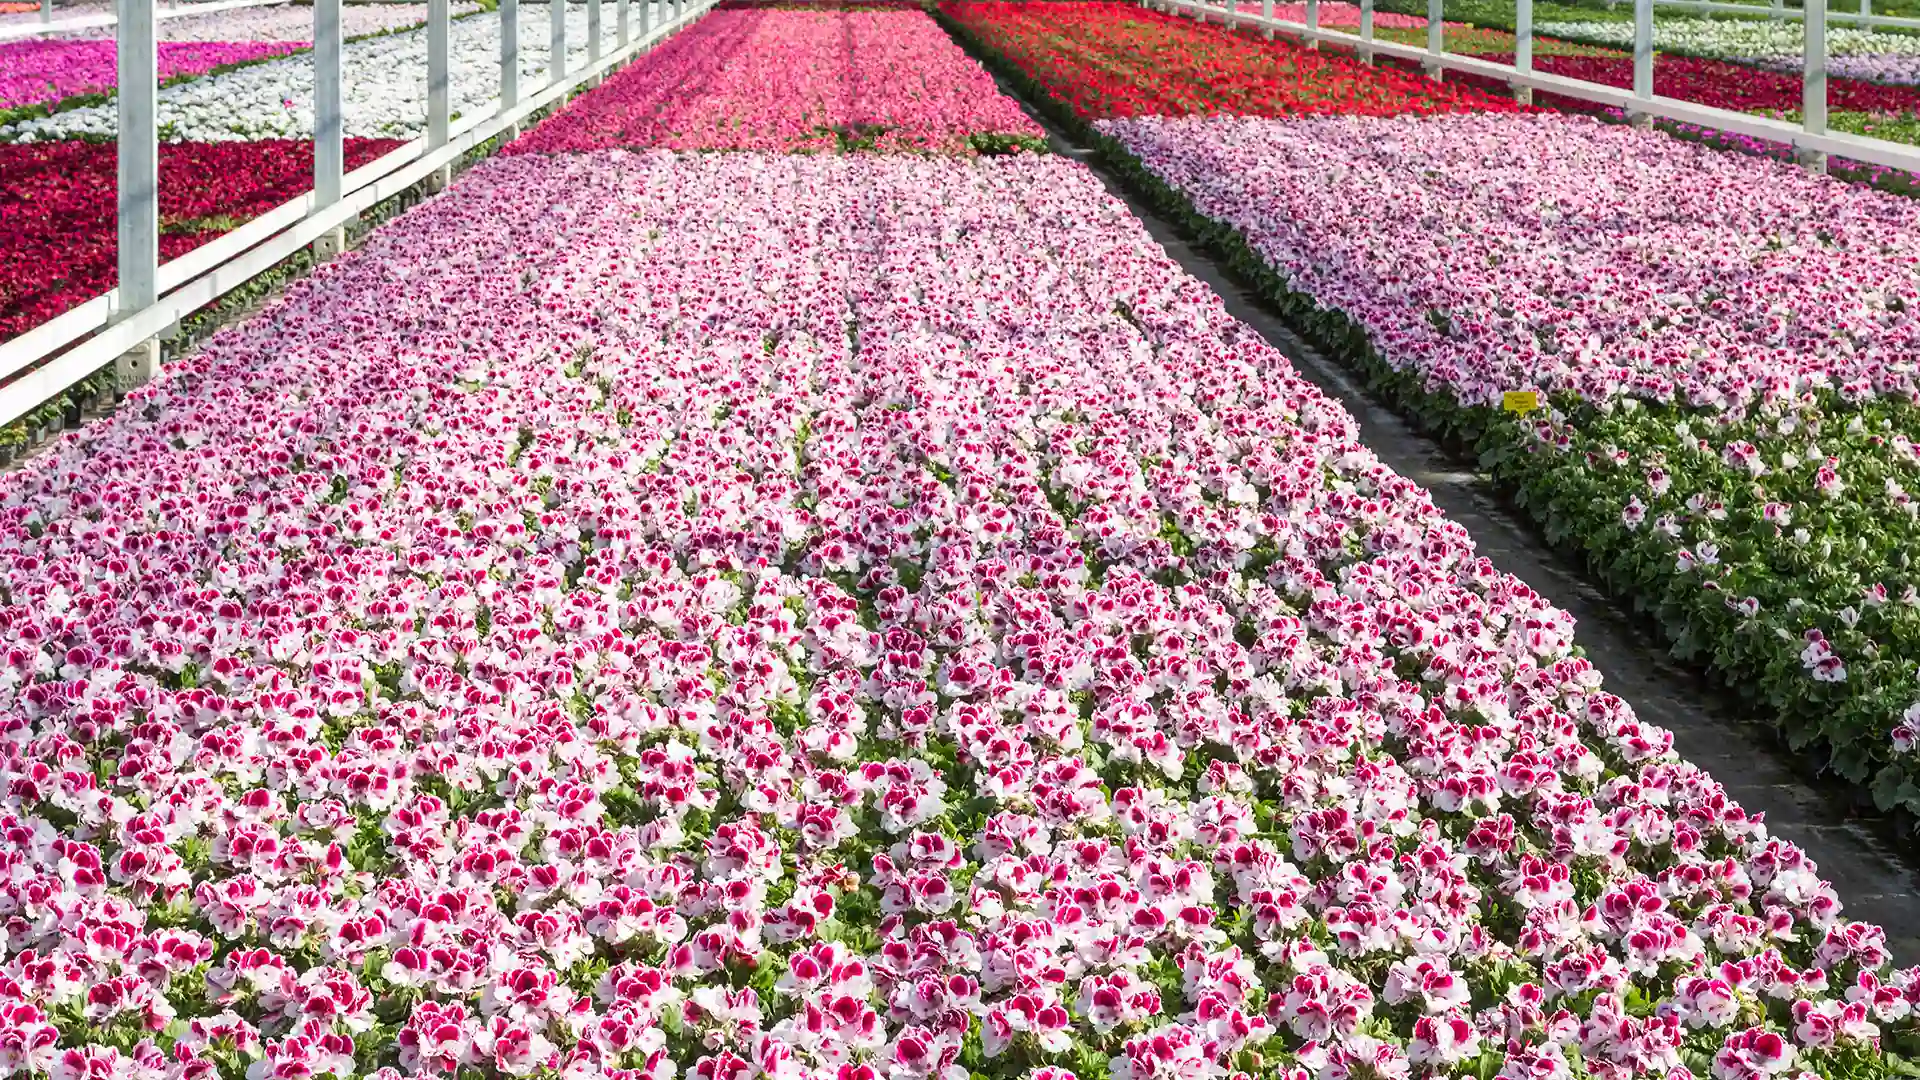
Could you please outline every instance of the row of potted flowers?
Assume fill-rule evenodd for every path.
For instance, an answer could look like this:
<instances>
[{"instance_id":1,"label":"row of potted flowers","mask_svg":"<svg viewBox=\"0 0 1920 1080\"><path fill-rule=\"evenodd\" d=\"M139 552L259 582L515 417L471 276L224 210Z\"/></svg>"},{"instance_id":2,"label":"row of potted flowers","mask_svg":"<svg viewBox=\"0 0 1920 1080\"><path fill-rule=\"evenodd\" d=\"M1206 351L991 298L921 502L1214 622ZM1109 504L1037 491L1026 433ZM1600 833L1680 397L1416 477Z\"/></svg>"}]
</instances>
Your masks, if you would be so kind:
<instances>
[{"instance_id":1,"label":"row of potted flowers","mask_svg":"<svg viewBox=\"0 0 1920 1080\"><path fill-rule=\"evenodd\" d=\"M5 340L113 288L116 278L116 148L111 144L72 141L37 145L0 145L0 340ZM268 140L248 143L162 145L159 160L162 261L174 258L311 188L314 158L310 142ZM401 145L398 141L353 139L346 142L346 167L356 168Z\"/></svg>"},{"instance_id":2,"label":"row of potted flowers","mask_svg":"<svg viewBox=\"0 0 1920 1080\"><path fill-rule=\"evenodd\" d=\"M1775 65L1798 72L1804 49L1804 28L1799 21L1660 18L1654 22L1653 42L1656 49L1705 57ZM1832 23L1825 29L1828 70L1834 74L1908 84L1920 83L1920 35L1886 32ZM1553 36L1630 48L1633 42L1633 24L1615 21L1543 22L1537 30Z\"/></svg>"},{"instance_id":3,"label":"row of potted flowers","mask_svg":"<svg viewBox=\"0 0 1920 1080\"><path fill-rule=\"evenodd\" d=\"M1437 113L1467 109L1511 111L1512 101L1470 88L1441 84L1394 70L1376 72L1333 50L1317 51L1225 32L1122 2L1056 3L1043 1L944 5L944 11L1042 86L1085 116L1114 116L1202 113L1278 115Z\"/></svg>"},{"instance_id":4,"label":"row of potted flowers","mask_svg":"<svg viewBox=\"0 0 1920 1080\"><path fill-rule=\"evenodd\" d=\"M792 152L851 150L973 152L1043 147L1044 131L995 88L992 78L923 12L909 9L828 11L759 9L717 10L641 64L625 70L516 142L507 152L568 152L619 147Z\"/></svg>"},{"instance_id":5,"label":"row of potted flowers","mask_svg":"<svg viewBox=\"0 0 1920 1080\"><path fill-rule=\"evenodd\" d=\"M0 43L0 125L96 103L116 91L117 79L114 27L110 26ZM285 5L243 8L159 20L156 24L160 84L165 87L308 48L314 31L312 5ZM344 6L341 15L343 32L349 42L418 27L425 19L425 4L379 2ZM463 2L452 6L453 17L462 18L481 9L477 3Z\"/></svg>"},{"instance_id":6,"label":"row of potted flowers","mask_svg":"<svg viewBox=\"0 0 1920 1080\"><path fill-rule=\"evenodd\" d=\"M1920 465L1904 433L1914 430L1916 212L1908 201L1803 175L1792 167L1573 118L1467 115L1414 121L1350 117L1289 123L1247 118L1145 118L1100 123L1111 152L1143 183L1237 254L1296 316L1426 419L1465 440L1521 497L1554 538L1583 548L1601 576L1664 623L1678 650L1723 672L1800 747L1818 747L1828 768L1869 788L1879 806L1920 810L1911 759L1920 621L1906 554L1918 539L1910 488L1920 485ZM1542 410L1508 414L1508 392L1544 394Z\"/></svg>"},{"instance_id":7,"label":"row of potted flowers","mask_svg":"<svg viewBox=\"0 0 1920 1080\"><path fill-rule=\"evenodd\" d=\"M158 98L158 119L163 142L225 142L313 137L314 62L311 54L302 53L166 87ZM361 138L414 138L426 133L427 32L420 28L354 40L344 48L342 83L346 135ZM497 11L483 11L454 21L450 34L450 99L455 114L480 108L499 96L501 16ZM112 139L117 129L117 106L106 101L0 125L0 142L39 142L67 139ZM518 40L522 85L532 88L547 69L550 44L548 4L519 4ZM570 4L565 15L569 70L584 63L588 54L586 5ZM611 49L615 30L611 3L601 22L605 48ZM654 0L655 23L666 15L667 5Z\"/></svg>"},{"instance_id":8,"label":"row of potted flowers","mask_svg":"<svg viewBox=\"0 0 1920 1080\"><path fill-rule=\"evenodd\" d=\"M32 39L0 44L0 115L27 105L49 106L80 94L96 94L115 88L117 51L113 41L76 41ZM157 48L157 71L163 82L291 52L307 47L304 42L276 42L160 43Z\"/></svg>"},{"instance_id":9,"label":"row of potted flowers","mask_svg":"<svg viewBox=\"0 0 1920 1080\"><path fill-rule=\"evenodd\" d=\"M1563 614L1476 555L1470 537L1357 442L1355 423L1174 263L1087 169L1059 157L602 153L496 158L25 471L0 479L7 799L2 1064L49 1077L514 1075L889 1080L1308 1080L1474 1075L1521 1080L1902 1075L1920 979L1892 968L1881 930L1847 920L1817 870L1602 687Z\"/></svg>"}]
</instances>

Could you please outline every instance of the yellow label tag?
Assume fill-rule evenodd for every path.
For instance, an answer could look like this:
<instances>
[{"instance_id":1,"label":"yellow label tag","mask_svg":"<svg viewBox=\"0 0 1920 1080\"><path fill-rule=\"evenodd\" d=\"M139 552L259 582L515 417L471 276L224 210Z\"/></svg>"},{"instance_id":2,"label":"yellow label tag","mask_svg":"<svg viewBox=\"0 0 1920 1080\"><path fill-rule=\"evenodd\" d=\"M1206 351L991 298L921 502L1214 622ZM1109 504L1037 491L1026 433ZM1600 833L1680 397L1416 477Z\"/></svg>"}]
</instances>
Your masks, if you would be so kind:
<instances>
[{"instance_id":1,"label":"yellow label tag","mask_svg":"<svg viewBox=\"0 0 1920 1080\"><path fill-rule=\"evenodd\" d=\"M1540 408L1539 395L1537 391L1508 391L1503 394L1503 409L1508 412L1523 415Z\"/></svg>"}]
</instances>

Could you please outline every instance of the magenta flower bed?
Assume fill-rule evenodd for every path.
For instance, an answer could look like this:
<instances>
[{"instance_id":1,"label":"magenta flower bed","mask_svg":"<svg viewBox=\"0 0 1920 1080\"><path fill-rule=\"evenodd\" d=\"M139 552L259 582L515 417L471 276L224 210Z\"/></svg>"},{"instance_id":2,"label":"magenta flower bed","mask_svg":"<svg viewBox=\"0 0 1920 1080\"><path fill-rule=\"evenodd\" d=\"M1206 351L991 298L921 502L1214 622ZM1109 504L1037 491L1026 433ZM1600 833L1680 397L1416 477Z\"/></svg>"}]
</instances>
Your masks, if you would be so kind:
<instances>
[{"instance_id":1,"label":"magenta flower bed","mask_svg":"<svg viewBox=\"0 0 1920 1080\"><path fill-rule=\"evenodd\" d=\"M113 41L37 40L0 43L0 108L52 104L70 96L112 90L117 84L117 51ZM158 44L158 72L162 81L179 76L199 74L224 66L287 54L308 46L306 42L165 42Z\"/></svg>"},{"instance_id":2,"label":"magenta flower bed","mask_svg":"<svg viewBox=\"0 0 1920 1080\"><path fill-rule=\"evenodd\" d=\"M1802 102L1801 75L1750 67L1739 63L1685 56L1659 55L1654 64L1654 94L1735 111L1760 112L1784 112L1800 109ZM1920 109L1920 87L1890 85L1843 76L1852 67L1836 63L1828 82L1829 104L1835 110L1899 113ZM1555 56L1536 57L1536 70L1620 88L1631 88L1633 65L1631 57ZM1511 62L1510 54L1499 58Z\"/></svg>"},{"instance_id":3,"label":"magenta flower bed","mask_svg":"<svg viewBox=\"0 0 1920 1080\"><path fill-rule=\"evenodd\" d=\"M578 151L616 147L658 147L688 150L824 151L840 148L961 151L982 134L1041 138L1044 132L996 87L990 76L925 15L916 11L859 11L727 10L713 13L647 60L615 77L509 148L508 152Z\"/></svg>"}]
</instances>

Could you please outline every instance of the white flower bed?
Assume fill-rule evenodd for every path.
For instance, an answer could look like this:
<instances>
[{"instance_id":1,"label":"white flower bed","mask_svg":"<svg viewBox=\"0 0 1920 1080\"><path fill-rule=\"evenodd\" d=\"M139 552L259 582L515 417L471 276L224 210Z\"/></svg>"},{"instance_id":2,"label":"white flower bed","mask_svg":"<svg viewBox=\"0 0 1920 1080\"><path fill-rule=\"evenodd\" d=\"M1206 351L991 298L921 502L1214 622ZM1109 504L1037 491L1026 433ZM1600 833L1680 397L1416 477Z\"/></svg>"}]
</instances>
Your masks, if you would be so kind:
<instances>
[{"instance_id":1,"label":"white flower bed","mask_svg":"<svg viewBox=\"0 0 1920 1080\"><path fill-rule=\"evenodd\" d=\"M171 142L244 141L272 138L310 138L313 133L313 57L305 54L165 89L160 94L159 121L162 140ZM349 44L345 50L344 95L346 136L413 138L425 133L427 35L424 28ZM451 35L451 100L455 116L486 106L499 94L500 16L495 12L455 21ZM115 105L108 103L0 127L0 141L32 142L87 137L114 137L117 130ZM520 11L520 65L523 90L537 89L549 65L549 11L547 5L522 5ZM568 69L583 65L588 57L586 5L574 4L567 10ZM605 50L615 48L617 25L615 0L604 0L602 23ZM671 13L668 5L655 4L655 24ZM638 4L633 15L634 32L639 33Z\"/></svg>"},{"instance_id":2,"label":"white flower bed","mask_svg":"<svg viewBox=\"0 0 1920 1080\"><path fill-rule=\"evenodd\" d=\"M314 37L314 8L310 4L289 4L276 6L235 9L164 19L157 23L159 40L170 42L309 41ZM342 6L342 27L349 38L421 25L427 19L427 3L347 3ZM113 37L114 27L98 27L74 35L89 38ZM452 12L456 17L478 11L478 3L454 3Z\"/></svg>"},{"instance_id":3,"label":"white flower bed","mask_svg":"<svg viewBox=\"0 0 1920 1080\"><path fill-rule=\"evenodd\" d=\"M1798 56L1802 51L1804 30L1798 21L1737 21L1698 19L1659 19L1654 26L1655 49L1684 51L1702 55L1731 58ZM1829 23L1826 32L1829 56L1873 55L1878 54L1920 55L1920 36L1878 32ZM1633 24L1625 22L1545 22L1536 29L1542 35L1624 46L1633 45Z\"/></svg>"}]
</instances>

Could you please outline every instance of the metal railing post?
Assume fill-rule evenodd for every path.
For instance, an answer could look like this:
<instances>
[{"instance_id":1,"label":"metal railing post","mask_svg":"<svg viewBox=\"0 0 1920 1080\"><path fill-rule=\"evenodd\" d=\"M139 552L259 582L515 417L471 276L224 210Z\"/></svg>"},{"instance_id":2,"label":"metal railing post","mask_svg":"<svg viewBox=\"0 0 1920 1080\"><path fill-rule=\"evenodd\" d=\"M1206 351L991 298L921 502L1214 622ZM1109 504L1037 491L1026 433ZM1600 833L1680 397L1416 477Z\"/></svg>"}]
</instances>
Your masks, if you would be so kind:
<instances>
[{"instance_id":1,"label":"metal railing post","mask_svg":"<svg viewBox=\"0 0 1920 1080\"><path fill-rule=\"evenodd\" d=\"M1425 66L1427 75L1436 81L1443 80L1445 70L1436 62L1444 51L1444 9L1443 0L1428 0L1427 9L1427 50L1434 61Z\"/></svg>"},{"instance_id":2,"label":"metal railing post","mask_svg":"<svg viewBox=\"0 0 1920 1080\"><path fill-rule=\"evenodd\" d=\"M344 135L342 75L343 57L342 0L314 0L314 178L315 210L332 207L342 196L344 169ZM312 251L317 259L324 260L340 254L345 244L345 228L331 229L315 240Z\"/></svg>"},{"instance_id":3,"label":"metal railing post","mask_svg":"<svg viewBox=\"0 0 1920 1080\"><path fill-rule=\"evenodd\" d=\"M603 33L601 0L588 0L588 59L590 64L597 64L602 57L602 33Z\"/></svg>"},{"instance_id":4,"label":"metal railing post","mask_svg":"<svg viewBox=\"0 0 1920 1080\"><path fill-rule=\"evenodd\" d=\"M616 15L618 45L623 51L631 42L631 0L617 0Z\"/></svg>"},{"instance_id":5,"label":"metal railing post","mask_svg":"<svg viewBox=\"0 0 1920 1080\"><path fill-rule=\"evenodd\" d=\"M1516 0L1515 55L1514 66L1517 72L1528 72L1532 71L1533 21L1532 0ZM1515 84L1513 90L1515 99L1523 104L1531 104L1533 96L1532 87Z\"/></svg>"},{"instance_id":6,"label":"metal railing post","mask_svg":"<svg viewBox=\"0 0 1920 1080\"><path fill-rule=\"evenodd\" d=\"M1318 30L1320 25L1319 8L1319 0L1306 0L1305 19L1306 24L1310 29ZM1320 46L1320 40L1310 37L1306 41L1307 48L1317 50Z\"/></svg>"},{"instance_id":7,"label":"metal railing post","mask_svg":"<svg viewBox=\"0 0 1920 1080\"><path fill-rule=\"evenodd\" d=\"M1374 53L1369 44L1374 40L1374 0L1360 0L1360 37L1364 43L1358 52L1362 63L1370 65L1374 63Z\"/></svg>"},{"instance_id":8,"label":"metal railing post","mask_svg":"<svg viewBox=\"0 0 1920 1080\"><path fill-rule=\"evenodd\" d=\"M451 120L450 87L450 0L428 0L428 49L427 122L429 151L438 150L449 142ZM433 191L444 190L451 178L451 168L443 166L432 175L427 187Z\"/></svg>"},{"instance_id":9,"label":"metal railing post","mask_svg":"<svg viewBox=\"0 0 1920 1080\"><path fill-rule=\"evenodd\" d=\"M518 0L500 0L498 12L501 22L500 77L502 110L510 110L518 104L520 67L518 33L519 25Z\"/></svg>"},{"instance_id":10,"label":"metal railing post","mask_svg":"<svg viewBox=\"0 0 1920 1080\"><path fill-rule=\"evenodd\" d=\"M1653 93L1653 0L1635 0L1634 13L1633 80L1633 95L1640 102L1650 101ZM1637 126L1649 126L1652 118L1650 113L1640 110L1631 111L1630 119Z\"/></svg>"},{"instance_id":11,"label":"metal railing post","mask_svg":"<svg viewBox=\"0 0 1920 1080\"><path fill-rule=\"evenodd\" d=\"M549 0L550 26L550 38L549 85L558 84L564 78L566 67L566 32L565 19L566 5L565 0Z\"/></svg>"},{"instance_id":12,"label":"metal railing post","mask_svg":"<svg viewBox=\"0 0 1920 1080\"><path fill-rule=\"evenodd\" d=\"M1262 18L1270 23L1273 18L1273 0L1262 0ZM1274 31L1271 25L1263 27L1263 35L1265 39L1271 41L1274 37Z\"/></svg>"},{"instance_id":13,"label":"metal railing post","mask_svg":"<svg viewBox=\"0 0 1920 1080\"><path fill-rule=\"evenodd\" d=\"M52 0L40 0L40 21L43 23L51 23L52 20L53 8Z\"/></svg>"},{"instance_id":14,"label":"metal railing post","mask_svg":"<svg viewBox=\"0 0 1920 1080\"><path fill-rule=\"evenodd\" d=\"M644 39L651 34L654 26L653 11L655 0L638 0L640 10L639 25L640 36Z\"/></svg>"},{"instance_id":15,"label":"metal railing post","mask_svg":"<svg viewBox=\"0 0 1920 1080\"><path fill-rule=\"evenodd\" d=\"M117 73L117 260L118 316L125 317L153 305L157 301L159 216L157 103L158 91L155 0L117 0L116 49ZM160 366L158 338L144 341L122 356L117 366L120 384L127 388L151 380Z\"/></svg>"},{"instance_id":16,"label":"metal railing post","mask_svg":"<svg viewBox=\"0 0 1920 1080\"><path fill-rule=\"evenodd\" d=\"M1826 34L1827 0L1804 0L1804 42L1802 128L1809 135L1827 134L1828 106ZM1827 165L1827 154L1802 147L1796 155L1802 163L1814 171L1825 172Z\"/></svg>"}]
</instances>

